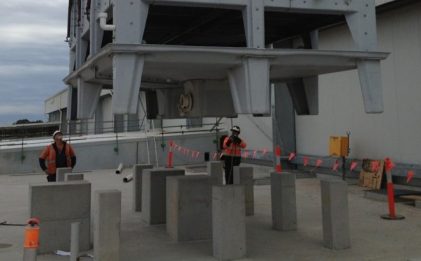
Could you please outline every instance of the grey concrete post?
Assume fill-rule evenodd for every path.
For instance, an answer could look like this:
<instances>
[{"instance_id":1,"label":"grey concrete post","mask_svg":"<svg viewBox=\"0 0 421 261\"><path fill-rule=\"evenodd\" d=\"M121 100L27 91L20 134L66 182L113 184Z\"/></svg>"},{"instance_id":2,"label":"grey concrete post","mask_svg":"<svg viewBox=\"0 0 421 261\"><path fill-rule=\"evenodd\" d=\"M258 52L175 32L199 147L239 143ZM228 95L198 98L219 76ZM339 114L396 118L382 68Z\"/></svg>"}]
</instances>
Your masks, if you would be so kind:
<instances>
[{"instance_id":1,"label":"grey concrete post","mask_svg":"<svg viewBox=\"0 0 421 261\"><path fill-rule=\"evenodd\" d=\"M120 261L120 236L121 214L121 191L115 190L100 190L95 192L95 199L94 203L95 207L94 214L94 261Z\"/></svg>"},{"instance_id":2,"label":"grey concrete post","mask_svg":"<svg viewBox=\"0 0 421 261\"><path fill-rule=\"evenodd\" d=\"M165 224L166 222L166 178L170 176L182 176L185 174L185 170L177 169L147 169L142 176L142 218L148 225Z\"/></svg>"},{"instance_id":3,"label":"grey concrete post","mask_svg":"<svg viewBox=\"0 0 421 261\"><path fill-rule=\"evenodd\" d=\"M61 182L34 184L30 184L29 189L30 200L29 209L29 216L33 217L37 217L41 220L40 227L40 235L38 253L41 254L49 253L59 249L70 250L71 226L72 222L80 222L80 251L88 251L91 247L90 241L91 223L91 184L86 181L74 181L72 182Z\"/></svg>"},{"instance_id":4,"label":"grey concrete post","mask_svg":"<svg viewBox=\"0 0 421 261\"><path fill-rule=\"evenodd\" d=\"M177 241L181 241L204 240L211 239L211 191L212 177L200 175L192 175L188 176L177 176L167 177L166 186L166 203L167 209L166 213L167 231L170 236Z\"/></svg>"},{"instance_id":5,"label":"grey concrete post","mask_svg":"<svg viewBox=\"0 0 421 261\"><path fill-rule=\"evenodd\" d=\"M36 261L37 259L37 249L33 248L25 248L24 251L23 257L23 261Z\"/></svg>"},{"instance_id":6,"label":"grey concrete post","mask_svg":"<svg viewBox=\"0 0 421 261\"><path fill-rule=\"evenodd\" d=\"M222 185L223 183L223 163L220 161L211 161L207 163L207 171L210 177L211 176L213 179L213 184L216 185Z\"/></svg>"},{"instance_id":7,"label":"grey concrete post","mask_svg":"<svg viewBox=\"0 0 421 261\"><path fill-rule=\"evenodd\" d=\"M220 260L227 260L243 258L246 254L246 237L245 214L245 190L243 185L233 185L231 186L213 186L212 191L212 218L213 256Z\"/></svg>"},{"instance_id":8,"label":"grey concrete post","mask_svg":"<svg viewBox=\"0 0 421 261\"><path fill-rule=\"evenodd\" d=\"M79 238L80 226L80 222L73 222L71 225L71 232L70 251L70 261L78 261L79 253Z\"/></svg>"},{"instance_id":9,"label":"grey concrete post","mask_svg":"<svg viewBox=\"0 0 421 261\"><path fill-rule=\"evenodd\" d=\"M142 173L143 175L145 169L152 169L154 165L148 164L137 164L133 166L133 211L138 212L142 211Z\"/></svg>"},{"instance_id":10,"label":"grey concrete post","mask_svg":"<svg viewBox=\"0 0 421 261\"><path fill-rule=\"evenodd\" d=\"M65 174L70 173L72 172L72 168L57 168L56 173L56 180L57 182L61 182L65 181Z\"/></svg>"},{"instance_id":11,"label":"grey concrete post","mask_svg":"<svg viewBox=\"0 0 421 261\"><path fill-rule=\"evenodd\" d=\"M347 183L341 180L326 179L320 181L321 183L322 216L323 220L323 241L325 247L333 249L346 249L351 247L350 239L349 222L348 202L347 193Z\"/></svg>"},{"instance_id":12,"label":"grey concrete post","mask_svg":"<svg viewBox=\"0 0 421 261\"><path fill-rule=\"evenodd\" d=\"M66 173L64 176L64 180L65 182L72 181L77 181L84 180L84 174L80 173Z\"/></svg>"},{"instance_id":13,"label":"grey concrete post","mask_svg":"<svg viewBox=\"0 0 421 261\"><path fill-rule=\"evenodd\" d=\"M254 214L254 188L253 171L253 167L245 167L235 166L234 169L234 184L240 185L244 185L245 187L245 200L246 212L246 216L253 216Z\"/></svg>"},{"instance_id":14,"label":"grey concrete post","mask_svg":"<svg viewBox=\"0 0 421 261\"><path fill-rule=\"evenodd\" d=\"M295 174L291 173L280 173L272 172L271 175L271 189L272 219L273 229L277 230L286 231L297 230L297 220L296 199Z\"/></svg>"}]
</instances>

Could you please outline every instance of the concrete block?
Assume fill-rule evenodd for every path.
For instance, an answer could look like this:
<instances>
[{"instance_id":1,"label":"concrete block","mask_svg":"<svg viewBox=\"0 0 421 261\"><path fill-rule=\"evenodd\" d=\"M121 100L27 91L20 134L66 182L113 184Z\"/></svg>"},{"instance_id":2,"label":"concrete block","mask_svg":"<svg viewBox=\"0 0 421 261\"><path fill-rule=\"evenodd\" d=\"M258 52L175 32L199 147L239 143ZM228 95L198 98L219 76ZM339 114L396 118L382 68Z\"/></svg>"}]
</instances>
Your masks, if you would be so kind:
<instances>
[{"instance_id":1,"label":"concrete block","mask_svg":"<svg viewBox=\"0 0 421 261\"><path fill-rule=\"evenodd\" d=\"M80 250L85 251L90 249L90 229L91 195L91 184L86 181L73 181L75 182L63 183L65 182L53 183L30 184L29 189L29 211L30 217L38 217L40 220L40 242L39 253L41 254L53 252L58 249L68 251L70 250L70 233L71 223L76 222L81 222L80 226L81 230L80 235Z\"/></svg>"},{"instance_id":2,"label":"concrete block","mask_svg":"<svg viewBox=\"0 0 421 261\"><path fill-rule=\"evenodd\" d=\"M284 172L280 174L275 172L271 174L271 195L272 217L272 221L273 229L277 230L286 231L292 231L297 229L297 220L296 197L296 189L295 182L296 178L294 173L288 173Z\"/></svg>"},{"instance_id":3,"label":"concrete block","mask_svg":"<svg viewBox=\"0 0 421 261\"><path fill-rule=\"evenodd\" d=\"M187 241L211 239L211 235L212 231L211 226L211 186L213 181L213 177L198 175L193 175L191 176L177 176L167 177L166 184L166 203L167 209L166 213L167 231L171 238L177 241Z\"/></svg>"},{"instance_id":4,"label":"concrete block","mask_svg":"<svg viewBox=\"0 0 421 261\"><path fill-rule=\"evenodd\" d=\"M65 181L65 174L70 173L72 172L72 168L57 168L56 173L56 180L57 182L61 182Z\"/></svg>"},{"instance_id":5,"label":"concrete block","mask_svg":"<svg viewBox=\"0 0 421 261\"><path fill-rule=\"evenodd\" d=\"M166 224L166 178L170 176L180 176L185 175L185 170L177 169L145 169L142 178L142 218L146 223L151 225L160 224Z\"/></svg>"},{"instance_id":6,"label":"concrete block","mask_svg":"<svg viewBox=\"0 0 421 261\"><path fill-rule=\"evenodd\" d=\"M65 176L64 181L77 181L84 180L84 174L80 173L66 173Z\"/></svg>"},{"instance_id":7,"label":"concrete block","mask_svg":"<svg viewBox=\"0 0 421 261\"><path fill-rule=\"evenodd\" d=\"M207 163L207 171L210 177L211 176L213 179L213 185L223 185L224 176L223 173L223 163L220 161L212 161Z\"/></svg>"},{"instance_id":8,"label":"concrete block","mask_svg":"<svg viewBox=\"0 0 421 261\"><path fill-rule=\"evenodd\" d=\"M133 166L133 211L138 212L142 211L142 173L143 175L145 169L152 169L154 165L148 164L137 164Z\"/></svg>"},{"instance_id":9,"label":"concrete block","mask_svg":"<svg viewBox=\"0 0 421 261\"><path fill-rule=\"evenodd\" d=\"M91 241L90 230L91 224L90 218L84 218L63 220L51 221L47 221L43 222L40 217L40 245L38 251L39 254L44 254L51 253L57 250L70 251L71 228L71 224L75 222L80 222L80 232L79 236L80 248L81 251L87 251L91 249Z\"/></svg>"},{"instance_id":10,"label":"concrete block","mask_svg":"<svg viewBox=\"0 0 421 261\"><path fill-rule=\"evenodd\" d=\"M228 186L212 186L212 227L213 249L213 256L220 260L227 260L243 258L246 254L246 237L245 214L245 189L243 185L232 185Z\"/></svg>"},{"instance_id":11,"label":"concrete block","mask_svg":"<svg viewBox=\"0 0 421 261\"><path fill-rule=\"evenodd\" d=\"M94 261L116 261L120 260L120 238L121 216L121 191L117 190L101 190L95 191L94 206L95 206L94 213Z\"/></svg>"},{"instance_id":12,"label":"concrete block","mask_svg":"<svg viewBox=\"0 0 421 261\"><path fill-rule=\"evenodd\" d=\"M245 167L235 166L234 169L234 184L240 185L244 185L245 187L245 200L246 212L246 216L253 216L254 214L254 190L253 167Z\"/></svg>"},{"instance_id":13,"label":"concrete block","mask_svg":"<svg viewBox=\"0 0 421 261\"><path fill-rule=\"evenodd\" d=\"M321 183L322 216L323 220L323 240L325 247L332 249L346 249L351 247L349 225L349 217L347 187L347 183L341 180L331 179L324 179L320 181Z\"/></svg>"},{"instance_id":14,"label":"concrete block","mask_svg":"<svg viewBox=\"0 0 421 261\"><path fill-rule=\"evenodd\" d=\"M415 203L415 207L417 208L421 208L421 200L416 200Z\"/></svg>"}]
</instances>

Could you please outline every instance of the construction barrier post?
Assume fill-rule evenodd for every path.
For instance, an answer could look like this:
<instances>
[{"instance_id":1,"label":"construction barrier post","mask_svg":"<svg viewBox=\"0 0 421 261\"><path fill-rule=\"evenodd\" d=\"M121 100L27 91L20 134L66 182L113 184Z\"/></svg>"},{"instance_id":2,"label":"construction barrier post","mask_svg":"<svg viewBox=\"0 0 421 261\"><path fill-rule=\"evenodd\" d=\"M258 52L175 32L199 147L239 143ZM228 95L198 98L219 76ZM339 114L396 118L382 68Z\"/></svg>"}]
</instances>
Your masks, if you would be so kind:
<instances>
[{"instance_id":1,"label":"construction barrier post","mask_svg":"<svg viewBox=\"0 0 421 261\"><path fill-rule=\"evenodd\" d=\"M394 187L392 177L392 173L391 171L394 166L393 167L393 163L389 158L385 158L385 169L387 181L387 185L388 203L389 213L381 216L381 218L389 220L400 220L405 218L406 217L400 215L396 215L395 203L394 196Z\"/></svg>"},{"instance_id":2,"label":"construction barrier post","mask_svg":"<svg viewBox=\"0 0 421 261\"><path fill-rule=\"evenodd\" d=\"M167 158L167 168L173 168L173 141L169 141L169 150Z\"/></svg>"},{"instance_id":3,"label":"construction barrier post","mask_svg":"<svg viewBox=\"0 0 421 261\"><path fill-rule=\"evenodd\" d=\"M36 261L37 259L37 250L39 246L39 220L35 218L32 218L28 220L27 225L25 228L24 248L23 261Z\"/></svg>"},{"instance_id":4,"label":"construction barrier post","mask_svg":"<svg viewBox=\"0 0 421 261\"><path fill-rule=\"evenodd\" d=\"M277 146L276 147L275 151L276 159L276 163L275 170L277 173L281 173L282 172L281 157L281 149L279 145Z\"/></svg>"}]
</instances>

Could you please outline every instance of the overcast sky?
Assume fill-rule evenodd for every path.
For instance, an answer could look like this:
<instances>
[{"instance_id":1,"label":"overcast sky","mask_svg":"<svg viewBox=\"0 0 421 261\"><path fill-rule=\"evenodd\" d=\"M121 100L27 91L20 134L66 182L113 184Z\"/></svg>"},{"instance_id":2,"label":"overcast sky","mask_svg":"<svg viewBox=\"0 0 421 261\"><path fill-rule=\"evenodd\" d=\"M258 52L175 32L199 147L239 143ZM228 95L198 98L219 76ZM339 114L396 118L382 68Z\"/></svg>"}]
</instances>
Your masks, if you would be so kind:
<instances>
[{"instance_id":1,"label":"overcast sky","mask_svg":"<svg viewBox=\"0 0 421 261\"><path fill-rule=\"evenodd\" d=\"M15 122L19 118L44 119L43 104L45 99L65 87L62 81L68 71L68 48L65 42L67 23L67 6L68 0L0 0L0 124Z\"/></svg>"}]
</instances>

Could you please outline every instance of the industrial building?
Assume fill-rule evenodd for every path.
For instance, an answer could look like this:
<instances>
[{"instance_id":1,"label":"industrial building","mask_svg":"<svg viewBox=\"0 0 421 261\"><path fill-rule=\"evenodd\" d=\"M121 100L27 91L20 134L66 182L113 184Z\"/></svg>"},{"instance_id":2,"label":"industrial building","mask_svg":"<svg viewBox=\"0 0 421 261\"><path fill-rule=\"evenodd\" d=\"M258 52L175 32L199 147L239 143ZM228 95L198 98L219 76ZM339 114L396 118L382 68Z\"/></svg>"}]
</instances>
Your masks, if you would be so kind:
<instances>
[{"instance_id":1,"label":"industrial building","mask_svg":"<svg viewBox=\"0 0 421 261\"><path fill-rule=\"evenodd\" d=\"M224 117L220 122L227 130L233 124L242 126L244 136L248 142L250 151L264 149L273 150L273 144L281 145L284 153L295 152L299 155L306 155L314 159L328 156L328 144L329 136L342 136L351 131L350 158L357 160L392 157L402 169L399 174L404 175L407 168L419 169L421 155L417 148L421 145L421 141L418 134L421 127L415 119L420 109L416 101L421 95L416 85L420 81L418 71L421 67L419 63L420 41L418 36L420 30L419 19L420 13L418 1L377 1L377 26L379 42L378 50L390 53L389 57L381 62L383 92L385 112L371 115L364 112L357 71L350 71L319 76L318 113L313 115L301 115L293 111L293 103L287 90L288 86L280 84L271 86L272 116L257 116L240 114L234 118ZM160 120L145 120L146 113L146 92L140 92L139 104L135 114L121 115L114 115L112 111L112 91L103 89L94 114L94 118L78 124L81 132L92 134L105 131L112 132L115 120L118 131L136 130L143 124L148 129L187 124L186 119L170 120L164 118ZM319 32L319 50L356 50L351 34L344 22L334 20L330 23L325 23ZM67 93L65 89L58 94L47 99L45 103L45 111L51 122L60 119L58 115L62 115L63 123L67 118ZM192 125L198 126L202 123L209 124L215 123L219 118L195 117ZM274 116L282 112L282 124L273 124ZM282 105L280 110L275 111L275 100L277 96ZM132 126L124 128L123 122ZM327 160L328 164L324 167L329 168L331 161ZM278 97L275 93L274 88L279 92ZM407 36L402 38L399 34ZM77 111L73 109L74 116ZM61 110L62 114L57 113Z\"/></svg>"}]
</instances>

